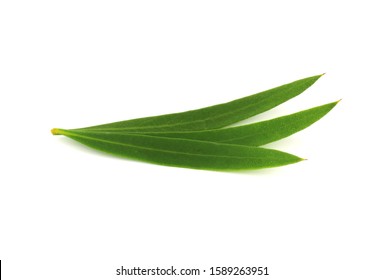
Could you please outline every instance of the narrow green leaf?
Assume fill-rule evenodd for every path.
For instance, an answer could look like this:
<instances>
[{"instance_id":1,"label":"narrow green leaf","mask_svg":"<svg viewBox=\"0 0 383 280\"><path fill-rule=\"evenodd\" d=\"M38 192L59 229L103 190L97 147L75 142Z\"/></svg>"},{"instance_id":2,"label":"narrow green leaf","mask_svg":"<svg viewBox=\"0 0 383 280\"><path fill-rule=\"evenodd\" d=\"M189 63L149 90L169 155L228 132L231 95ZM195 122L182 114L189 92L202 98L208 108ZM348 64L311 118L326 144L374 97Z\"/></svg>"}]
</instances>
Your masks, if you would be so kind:
<instances>
[{"instance_id":1,"label":"narrow green leaf","mask_svg":"<svg viewBox=\"0 0 383 280\"><path fill-rule=\"evenodd\" d=\"M279 140L306 128L320 119L330 111L339 101L316 107L296 113L269 120L242 126L210 130L187 132L138 132L141 134L165 137L179 138L206 141L233 144L259 146ZM119 133L123 135L126 131L116 131L112 133Z\"/></svg>"},{"instance_id":2,"label":"narrow green leaf","mask_svg":"<svg viewBox=\"0 0 383 280\"><path fill-rule=\"evenodd\" d=\"M306 78L265 91L229 102L200 109L184 112L136 119L106 124L83 128L80 130L90 130L117 131L125 130L131 132L149 132L172 131L194 131L215 129L224 127L269 110L298 95L304 91L317 81L323 75L319 75Z\"/></svg>"},{"instance_id":3,"label":"narrow green leaf","mask_svg":"<svg viewBox=\"0 0 383 280\"><path fill-rule=\"evenodd\" d=\"M275 150L253 147L229 144L216 143L196 140L170 138L136 134L130 134L102 133L91 131L79 131L73 130L53 129L51 133L64 135L90 147L116 155L130 158L162 165L211 170L235 170L254 169L274 167L295 163L301 161L302 159L293 155Z\"/></svg>"}]
</instances>

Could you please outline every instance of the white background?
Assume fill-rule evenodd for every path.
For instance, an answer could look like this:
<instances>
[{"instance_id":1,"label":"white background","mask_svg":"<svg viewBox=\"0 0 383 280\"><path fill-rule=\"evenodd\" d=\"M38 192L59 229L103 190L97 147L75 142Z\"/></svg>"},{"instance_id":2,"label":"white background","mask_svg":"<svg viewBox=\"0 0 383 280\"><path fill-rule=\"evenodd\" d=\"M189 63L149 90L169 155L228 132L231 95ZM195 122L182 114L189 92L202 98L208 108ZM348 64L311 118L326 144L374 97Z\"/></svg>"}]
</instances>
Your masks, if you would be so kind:
<instances>
[{"instance_id":1,"label":"white background","mask_svg":"<svg viewBox=\"0 0 383 280\"><path fill-rule=\"evenodd\" d=\"M382 16L379 1L167 1L40 1L3 1L0 5L0 118L1 125L0 252L4 279L253 279L258 277L215 277L206 275L198 277L124 277L115 275L115 270L121 266L197 268L208 270L210 266L268 266L270 275L264 279L383 279L382 180L382 139L380 135L382 116ZM166 167L120 159L89 149L62 137L49 134L52 127L72 128L159 114L189 110L228 101L323 72L328 73L304 94L254 119L264 119L343 99L327 116L306 130L268 146L310 159L291 166L251 172L224 173Z\"/></svg>"}]
</instances>

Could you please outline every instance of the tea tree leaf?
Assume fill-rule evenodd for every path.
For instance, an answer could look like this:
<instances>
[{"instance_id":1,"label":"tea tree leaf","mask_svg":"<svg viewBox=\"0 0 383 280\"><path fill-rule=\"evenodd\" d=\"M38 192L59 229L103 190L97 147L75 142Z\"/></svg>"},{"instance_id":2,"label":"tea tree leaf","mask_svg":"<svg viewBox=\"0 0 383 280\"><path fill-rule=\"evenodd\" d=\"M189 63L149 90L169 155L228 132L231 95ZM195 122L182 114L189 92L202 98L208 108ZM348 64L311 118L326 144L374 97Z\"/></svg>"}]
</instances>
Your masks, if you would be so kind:
<instances>
[{"instance_id":1,"label":"tea tree leaf","mask_svg":"<svg viewBox=\"0 0 383 280\"><path fill-rule=\"evenodd\" d=\"M315 76L303 79L252 95L229 102L200 109L178 113L136 119L94 126L80 129L111 131L117 131L126 130L130 132L144 132L177 131L192 131L207 130L221 128L256 115L271 109L281 104L298 95L304 91L317 81L322 75Z\"/></svg>"},{"instance_id":2,"label":"tea tree leaf","mask_svg":"<svg viewBox=\"0 0 383 280\"><path fill-rule=\"evenodd\" d=\"M239 170L275 167L295 163L303 159L293 155L275 150L253 147L186 139L181 139L135 134L122 134L88 131L80 131L72 130L54 129L51 133L64 135L83 144L98 150L121 156L162 165L211 170Z\"/></svg>"},{"instance_id":3,"label":"tea tree leaf","mask_svg":"<svg viewBox=\"0 0 383 280\"><path fill-rule=\"evenodd\" d=\"M294 155L275 150L259 148L259 146L284 138L297 132L313 124L329 112L338 102L331 103L277 118L252 124L226 128L224 127L268 110L298 95L314 83L321 75L296 81L276 88L226 103L186 112L143 118L77 129L66 130L56 128L51 130L53 135L63 135L95 149L123 157L164 165L198 169L219 170L233 170L266 168L280 166L298 162L302 159Z\"/></svg>"},{"instance_id":4,"label":"tea tree leaf","mask_svg":"<svg viewBox=\"0 0 383 280\"><path fill-rule=\"evenodd\" d=\"M157 132L139 133L142 134L165 137L189 139L232 144L244 145L259 146L282 139L306 128L317 121L329 112L339 101L316 107L285 116L269 120L242 126L210 130L187 132ZM119 133L123 135L125 131L115 132L113 133Z\"/></svg>"}]
</instances>

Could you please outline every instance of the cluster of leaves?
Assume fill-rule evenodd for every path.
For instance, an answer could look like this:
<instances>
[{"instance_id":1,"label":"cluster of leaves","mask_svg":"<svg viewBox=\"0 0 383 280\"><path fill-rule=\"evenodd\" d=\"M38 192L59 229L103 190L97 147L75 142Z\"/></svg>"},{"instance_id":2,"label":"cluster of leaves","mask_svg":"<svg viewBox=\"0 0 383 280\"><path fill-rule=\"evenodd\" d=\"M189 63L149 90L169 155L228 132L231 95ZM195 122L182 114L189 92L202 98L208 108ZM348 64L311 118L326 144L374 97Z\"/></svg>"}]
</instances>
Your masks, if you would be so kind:
<instances>
[{"instance_id":1,"label":"cluster of leaves","mask_svg":"<svg viewBox=\"0 0 383 280\"><path fill-rule=\"evenodd\" d=\"M121 156L157 164L197 169L218 170L237 170L275 167L300 162L302 158L284 152L258 147L289 136L309 126L327 114L338 102L331 103L270 120L234 127L226 127L233 124L271 109L302 93L319 79L323 75L319 75L303 79L252 95L226 103L185 112L142 118L76 129L64 129L54 128L51 132L55 135L63 135L95 149Z\"/></svg>"}]
</instances>

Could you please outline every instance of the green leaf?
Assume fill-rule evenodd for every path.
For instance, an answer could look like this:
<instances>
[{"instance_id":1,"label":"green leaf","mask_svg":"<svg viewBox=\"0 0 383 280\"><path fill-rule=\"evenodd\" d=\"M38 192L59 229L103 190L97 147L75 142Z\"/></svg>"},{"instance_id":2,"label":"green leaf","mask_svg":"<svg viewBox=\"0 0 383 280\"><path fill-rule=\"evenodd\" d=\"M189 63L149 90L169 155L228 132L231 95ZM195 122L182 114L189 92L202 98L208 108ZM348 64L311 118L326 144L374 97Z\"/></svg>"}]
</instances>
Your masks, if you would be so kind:
<instances>
[{"instance_id":1,"label":"green leaf","mask_svg":"<svg viewBox=\"0 0 383 280\"><path fill-rule=\"evenodd\" d=\"M309 126L327 114L338 102L333 102L296 113L281 117L248 125L224 128L226 126L268 110L298 95L314 83L321 75L304 79L253 95L222 104L186 112L131 120L97 126L71 130L57 129L52 129L52 133L56 135L62 134L90 147L116 155L158 164L199 169L220 170L230 170L253 169L275 167L298 162L303 159L281 151L260 148L257 147L278 140L293 134Z\"/></svg>"},{"instance_id":2,"label":"green leaf","mask_svg":"<svg viewBox=\"0 0 383 280\"><path fill-rule=\"evenodd\" d=\"M295 163L301 161L302 159L293 155L275 150L230 144L226 144L195 140L171 138L136 134L122 134L88 131L80 131L72 130L54 129L51 133L64 135L90 147L116 155L158 164L162 165L211 170L237 170L254 169L274 167Z\"/></svg>"},{"instance_id":3,"label":"green leaf","mask_svg":"<svg viewBox=\"0 0 383 280\"><path fill-rule=\"evenodd\" d=\"M329 112L339 101L316 107L285 116L252 124L234 127L210 130L187 132L138 132L141 134L165 137L189 139L205 141L243 145L259 146L282 139L306 128L317 121ZM119 133L123 135L126 131L116 131L112 133Z\"/></svg>"},{"instance_id":4,"label":"green leaf","mask_svg":"<svg viewBox=\"0 0 383 280\"><path fill-rule=\"evenodd\" d=\"M298 95L304 91L317 81L323 75L319 75L306 78L265 91L229 102L200 109L184 112L136 119L82 128L80 130L88 130L117 131L125 130L131 132L190 131L195 131L215 129L224 127L256 115L271 109L281 104Z\"/></svg>"}]
</instances>

